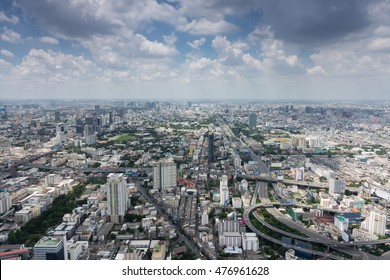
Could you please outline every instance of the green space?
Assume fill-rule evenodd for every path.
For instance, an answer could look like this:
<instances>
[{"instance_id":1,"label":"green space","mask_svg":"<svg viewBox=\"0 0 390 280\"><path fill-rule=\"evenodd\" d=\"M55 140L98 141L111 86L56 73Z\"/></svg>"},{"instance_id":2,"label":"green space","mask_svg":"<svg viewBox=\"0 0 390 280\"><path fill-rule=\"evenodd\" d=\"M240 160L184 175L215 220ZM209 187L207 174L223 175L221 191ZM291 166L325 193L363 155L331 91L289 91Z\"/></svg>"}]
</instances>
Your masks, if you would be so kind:
<instances>
[{"instance_id":1,"label":"green space","mask_svg":"<svg viewBox=\"0 0 390 280\"><path fill-rule=\"evenodd\" d=\"M124 143L130 141L131 141L135 138L134 137L128 134L122 134L120 135L114 139L115 142L120 143Z\"/></svg>"},{"instance_id":2,"label":"green space","mask_svg":"<svg viewBox=\"0 0 390 280\"><path fill-rule=\"evenodd\" d=\"M68 213L71 213L73 209L85 203L85 200L78 200L85 190L86 184L79 184L72 189L74 190L66 195L61 195L56 198L53 202L52 206L47 210L37 217L32 219L19 229L15 231L11 231L9 234L7 244L25 244L27 248L32 246L46 233L48 229L61 223L64 215Z\"/></svg>"},{"instance_id":3,"label":"green space","mask_svg":"<svg viewBox=\"0 0 390 280\"><path fill-rule=\"evenodd\" d=\"M277 219L265 209L264 208L260 208L258 211L259 216L267 223L281 230L297 235L304 237L308 237L302 233L301 232L286 225L282 222L281 222Z\"/></svg>"}]
</instances>

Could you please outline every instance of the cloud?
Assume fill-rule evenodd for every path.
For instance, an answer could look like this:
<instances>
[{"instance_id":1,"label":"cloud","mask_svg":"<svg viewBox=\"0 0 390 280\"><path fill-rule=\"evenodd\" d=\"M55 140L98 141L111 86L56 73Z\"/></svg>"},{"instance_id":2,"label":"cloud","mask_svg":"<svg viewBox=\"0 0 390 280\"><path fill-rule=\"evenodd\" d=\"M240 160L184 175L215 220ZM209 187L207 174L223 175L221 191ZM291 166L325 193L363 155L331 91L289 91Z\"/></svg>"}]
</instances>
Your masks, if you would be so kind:
<instances>
[{"instance_id":1,"label":"cloud","mask_svg":"<svg viewBox=\"0 0 390 280\"><path fill-rule=\"evenodd\" d=\"M20 34L11 29L9 29L5 27L4 29L3 27L3 33L0 34L0 40L10 43L18 43L20 42L22 38Z\"/></svg>"},{"instance_id":2,"label":"cloud","mask_svg":"<svg viewBox=\"0 0 390 280\"><path fill-rule=\"evenodd\" d=\"M134 37L137 45L139 46L139 50L143 53L147 55L155 56L159 57L171 56L176 54L179 52L173 47L168 45L164 45L163 43L155 41L150 41L144 36L140 34L136 34Z\"/></svg>"},{"instance_id":3,"label":"cloud","mask_svg":"<svg viewBox=\"0 0 390 280\"><path fill-rule=\"evenodd\" d=\"M187 32L194 35L208 35L225 34L239 31L239 27L235 25L224 20L210 21L204 18L199 19L194 19L190 22L185 24L178 27L178 31Z\"/></svg>"},{"instance_id":4,"label":"cloud","mask_svg":"<svg viewBox=\"0 0 390 280\"><path fill-rule=\"evenodd\" d=\"M361 31L370 24L367 11L367 1L359 0L346 0L342 1L336 0L330 0L326 1L320 0L292 0L288 1L276 0L271 1L263 0L262 3L263 15L262 20L265 25L270 25L275 34L276 38L289 42L301 44L318 44L335 40L351 33Z\"/></svg>"},{"instance_id":5,"label":"cloud","mask_svg":"<svg viewBox=\"0 0 390 280\"><path fill-rule=\"evenodd\" d=\"M193 49L198 50L199 50L202 45L206 42L206 38L202 37L199 39L193 40L192 42L188 41L187 44L188 45Z\"/></svg>"},{"instance_id":6,"label":"cloud","mask_svg":"<svg viewBox=\"0 0 390 280\"><path fill-rule=\"evenodd\" d=\"M0 22L4 22L8 23L15 24L19 23L19 18L13 15L9 17L5 14L3 13L5 12L0 11Z\"/></svg>"},{"instance_id":7,"label":"cloud","mask_svg":"<svg viewBox=\"0 0 390 280\"><path fill-rule=\"evenodd\" d=\"M316 66L307 69L307 74L310 75L326 75L324 76L328 75L326 71L320 66L316 65Z\"/></svg>"},{"instance_id":8,"label":"cloud","mask_svg":"<svg viewBox=\"0 0 390 280\"><path fill-rule=\"evenodd\" d=\"M95 34L108 34L113 33L118 26L114 19L107 17L107 14L104 10L106 1L78 0L65 1L57 0L37 0L33 1L27 0L17 0L17 4L21 7L23 11L27 16L35 19L48 30L60 36L72 38L87 38Z\"/></svg>"},{"instance_id":9,"label":"cloud","mask_svg":"<svg viewBox=\"0 0 390 280\"><path fill-rule=\"evenodd\" d=\"M48 44L56 45L60 43L59 42L56 38L50 37L44 36L46 37L42 37L38 40L40 40L40 42Z\"/></svg>"},{"instance_id":10,"label":"cloud","mask_svg":"<svg viewBox=\"0 0 390 280\"><path fill-rule=\"evenodd\" d=\"M12 58L14 57L14 54L8 50L2 49L0 50L0 54L7 57Z\"/></svg>"},{"instance_id":11,"label":"cloud","mask_svg":"<svg viewBox=\"0 0 390 280\"><path fill-rule=\"evenodd\" d=\"M32 49L22 61L19 65L15 66L12 71L12 75L15 79L32 80L42 83L50 82L51 83L61 83L71 81L81 81L86 79L95 77L99 70L93 62L88 60L81 56L74 56L69 54L65 54L61 52L55 52L50 50L46 51L41 49Z\"/></svg>"}]
</instances>

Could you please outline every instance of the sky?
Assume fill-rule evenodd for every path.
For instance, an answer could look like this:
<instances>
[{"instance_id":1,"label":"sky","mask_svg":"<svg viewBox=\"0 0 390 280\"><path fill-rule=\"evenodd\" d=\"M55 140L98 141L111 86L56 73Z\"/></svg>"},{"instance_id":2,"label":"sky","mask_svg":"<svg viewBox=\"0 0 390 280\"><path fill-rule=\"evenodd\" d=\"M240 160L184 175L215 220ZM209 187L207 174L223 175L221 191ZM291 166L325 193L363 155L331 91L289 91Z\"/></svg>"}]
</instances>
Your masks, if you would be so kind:
<instances>
[{"instance_id":1,"label":"sky","mask_svg":"<svg viewBox=\"0 0 390 280\"><path fill-rule=\"evenodd\" d=\"M344 99L359 100L390 99L390 0L288 0L141 0L137 1L119 0L0 0L0 99L68 98L149 99L163 100L174 99L194 100L199 99L230 99L315 100Z\"/></svg>"}]
</instances>

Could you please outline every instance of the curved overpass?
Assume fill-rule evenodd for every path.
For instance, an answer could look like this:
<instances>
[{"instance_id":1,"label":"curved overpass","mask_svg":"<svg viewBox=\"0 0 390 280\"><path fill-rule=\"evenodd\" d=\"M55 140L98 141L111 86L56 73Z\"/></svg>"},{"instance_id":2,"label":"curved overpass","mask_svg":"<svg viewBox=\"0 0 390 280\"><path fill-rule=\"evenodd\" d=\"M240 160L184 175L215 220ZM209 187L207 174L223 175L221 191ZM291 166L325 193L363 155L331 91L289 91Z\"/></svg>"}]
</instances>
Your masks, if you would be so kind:
<instances>
[{"instance_id":1,"label":"curved overpass","mask_svg":"<svg viewBox=\"0 0 390 280\"><path fill-rule=\"evenodd\" d=\"M341 260L345 259L344 258L332 254L314 250L303 248L299 246L284 243L280 240L276 239L265 234L252 225L249 218L249 214L258 207L253 208L252 206L250 211L245 211L244 216L245 220L246 219L247 223L246 225L254 232L261 237L272 242L282 246L303 252L320 256L332 259Z\"/></svg>"},{"instance_id":2,"label":"curved overpass","mask_svg":"<svg viewBox=\"0 0 390 280\"><path fill-rule=\"evenodd\" d=\"M386 243L390 243L390 239L377 240L373 241L360 241L341 243L341 242L325 238L317 233L309 231L312 237L305 237L293 234L282 230L271 225L267 223L262 219L255 212L254 216L261 224L274 231L289 237L313 243L316 243L324 245L335 246L350 246L373 245ZM244 216L250 228L254 227L251 223L249 217L250 213L256 209L263 206L262 204L257 204L252 206L245 210ZM300 227L301 231L303 228L297 225L294 227L299 230ZM304 233L309 233L307 229ZM257 233L258 229L256 232Z\"/></svg>"}]
</instances>

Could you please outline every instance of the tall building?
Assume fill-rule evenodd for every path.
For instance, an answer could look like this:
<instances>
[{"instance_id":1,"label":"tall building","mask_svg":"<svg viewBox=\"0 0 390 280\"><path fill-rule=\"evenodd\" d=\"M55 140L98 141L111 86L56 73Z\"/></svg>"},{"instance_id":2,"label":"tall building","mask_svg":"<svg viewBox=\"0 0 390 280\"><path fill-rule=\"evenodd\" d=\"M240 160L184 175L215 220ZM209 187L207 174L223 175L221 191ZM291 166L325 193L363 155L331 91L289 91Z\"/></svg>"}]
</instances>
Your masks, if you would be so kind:
<instances>
[{"instance_id":1,"label":"tall building","mask_svg":"<svg viewBox=\"0 0 390 280\"><path fill-rule=\"evenodd\" d=\"M379 212L375 211L371 211L369 216L368 216L364 222L362 222L361 228L367 231L371 234L375 234L384 236L385 234L387 218L386 214L383 214Z\"/></svg>"},{"instance_id":2,"label":"tall building","mask_svg":"<svg viewBox=\"0 0 390 280\"><path fill-rule=\"evenodd\" d=\"M176 187L177 185L177 180L176 182L177 175L177 171L176 164L172 158L168 158L170 159L162 159L158 162L153 165L153 189L157 191L166 190L168 190Z\"/></svg>"},{"instance_id":3,"label":"tall building","mask_svg":"<svg viewBox=\"0 0 390 280\"><path fill-rule=\"evenodd\" d=\"M343 194L345 191L345 184L344 180L335 177L334 171L329 174L329 194Z\"/></svg>"},{"instance_id":4,"label":"tall building","mask_svg":"<svg viewBox=\"0 0 390 280\"><path fill-rule=\"evenodd\" d=\"M0 192L0 214L7 212L11 207L11 200L10 196L8 192Z\"/></svg>"},{"instance_id":5,"label":"tall building","mask_svg":"<svg viewBox=\"0 0 390 280\"><path fill-rule=\"evenodd\" d=\"M54 116L54 120L55 122L59 122L60 120L60 111L55 111Z\"/></svg>"},{"instance_id":6,"label":"tall building","mask_svg":"<svg viewBox=\"0 0 390 280\"><path fill-rule=\"evenodd\" d=\"M112 223L118 224L123 223L123 218L126 212L127 208L127 202L128 198L127 194L126 177L122 174L110 173L107 178L107 192L108 210L108 214Z\"/></svg>"},{"instance_id":7,"label":"tall building","mask_svg":"<svg viewBox=\"0 0 390 280\"><path fill-rule=\"evenodd\" d=\"M251 130L255 130L257 126L257 115L255 114L250 114L249 117L249 123L248 123L250 131Z\"/></svg>"},{"instance_id":8,"label":"tall building","mask_svg":"<svg viewBox=\"0 0 390 280\"><path fill-rule=\"evenodd\" d=\"M304 179L304 167L300 167L302 168L296 168L295 171L295 180L298 181L303 181Z\"/></svg>"},{"instance_id":9,"label":"tall building","mask_svg":"<svg viewBox=\"0 0 390 280\"><path fill-rule=\"evenodd\" d=\"M63 239L54 238L45 236L37 242L34 246L34 259L37 260L64 260L65 258L64 247L64 243Z\"/></svg>"},{"instance_id":10,"label":"tall building","mask_svg":"<svg viewBox=\"0 0 390 280\"><path fill-rule=\"evenodd\" d=\"M96 116L99 116L100 114L100 105L95 105L95 112Z\"/></svg>"},{"instance_id":11,"label":"tall building","mask_svg":"<svg viewBox=\"0 0 390 280\"><path fill-rule=\"evenodd\" d=\"M228 179L226 175L222 175L222 177L220 181L220 203L221 205L225 205L229 203L229 196L228 183Z\"/></svg>"},{"instance_id":12,"label":"tall building","mask_svg":"<svg viewBox=\"0 0 390 280\"><path fill-rule=\"evenodd\" d=\"M215 151L214 138L214 134L209 134L208 139L208 162L211 163L215 162Z\"/></svg>"}]
</instances>

